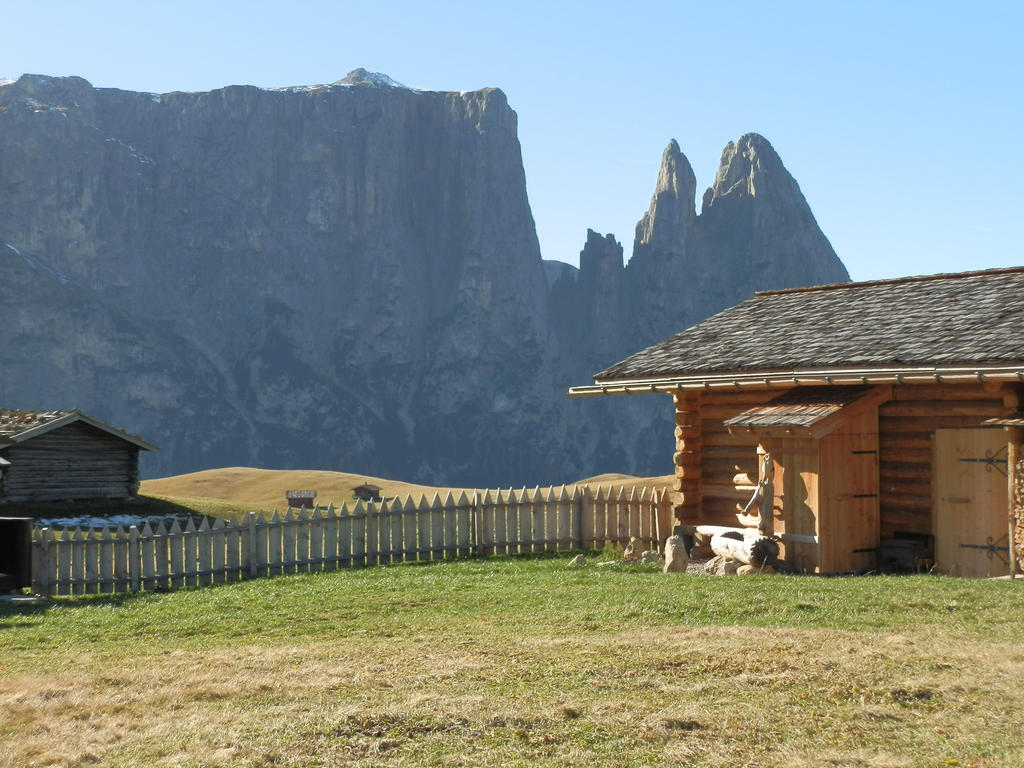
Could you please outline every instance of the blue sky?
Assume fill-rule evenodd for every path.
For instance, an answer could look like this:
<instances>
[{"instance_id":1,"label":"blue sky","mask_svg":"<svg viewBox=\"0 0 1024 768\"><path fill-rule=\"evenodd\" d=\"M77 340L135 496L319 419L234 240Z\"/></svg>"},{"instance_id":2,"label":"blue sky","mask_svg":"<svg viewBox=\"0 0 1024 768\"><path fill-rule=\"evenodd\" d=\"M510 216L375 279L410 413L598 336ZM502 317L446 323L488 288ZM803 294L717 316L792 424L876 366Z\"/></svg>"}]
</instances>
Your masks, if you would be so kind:
<instances>
[{"instance_id":1,"label":"blue sky","mask_svg":"<svg viewBox=\"0 0 1024 768\"><path fill-rule=\"evenodd\" d=\"M149 91L206 90L236 83L270 87L331 82L360 66L416 87L446 91L500 86L517 112L529 194L544 257L576 263L588 227L617 235L629 257L635 224L649 205L662 150L675 137L695 169L699 196L711 182L724 144L754 130L769 139L799 183L827 237L856 280L1024 264L1024 166L1020 138L1024 115L1020 34L1024 24L1024 4L1013 2L695 2L579 3L393 2L163 2L1 0L0 78L29 73L82 76L97 86Z\"/></svg>"}]
</instances>

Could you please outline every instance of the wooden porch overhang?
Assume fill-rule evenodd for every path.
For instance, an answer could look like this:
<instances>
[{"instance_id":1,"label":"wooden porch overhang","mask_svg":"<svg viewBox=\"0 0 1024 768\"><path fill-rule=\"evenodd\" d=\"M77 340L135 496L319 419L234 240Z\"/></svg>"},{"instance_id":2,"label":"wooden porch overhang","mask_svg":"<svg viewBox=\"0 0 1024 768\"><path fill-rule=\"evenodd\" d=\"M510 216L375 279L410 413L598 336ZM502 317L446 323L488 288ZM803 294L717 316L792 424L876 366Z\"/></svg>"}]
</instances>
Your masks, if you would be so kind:
<instances>
[{"instance_id":1,"label":"wooden porch overhang","mask_svg":"<svg viewBox=\"0 0 1024 768\"><path fill-rule=\"evenodd\" d=\"M699 390L785 388L797 386L964 383L969 382L1024 382L1024 363L1006 366L978 366L862 368L813 368L794 370L743 371L668 376L658 376L628 380L613 380L569 388L568 396L576 397L657 392L670 394L678 391Z\"/></svg>"},{"instance_id":2,"label":"wooden porch overhang","mask_svg":"<svg viewBox=\"0 0 1024 768\"><path fill-rule=\"evenodd\" d=\"M848 421L891 399L892 385L867 386L850 386L800 387L789 390L763 405L751 408L734 417L726 419L723 423L733 435L748 434L761 438L780 438L805 437L818 440L835 431Z\"/></svg>"},{"instance_id":3,"label":"wooden porch overhang","mask_svg":"<svg viewBox=\"0 0 1024 768\"><path fill-rule=\"evenodd\" d=\"M1004 417L989 419L982 422L982 426L1022 427L1024 427L1024 410Z\"/></svg>"}]
</instances>

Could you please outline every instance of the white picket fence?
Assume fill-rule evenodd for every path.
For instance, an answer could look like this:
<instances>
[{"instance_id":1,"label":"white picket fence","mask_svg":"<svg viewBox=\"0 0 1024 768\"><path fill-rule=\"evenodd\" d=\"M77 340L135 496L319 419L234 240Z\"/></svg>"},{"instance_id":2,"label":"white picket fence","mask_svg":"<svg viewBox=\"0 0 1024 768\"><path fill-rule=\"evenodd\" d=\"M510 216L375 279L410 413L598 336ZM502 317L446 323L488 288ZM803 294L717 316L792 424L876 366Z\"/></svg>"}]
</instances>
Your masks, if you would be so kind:
<instances>
[{"instance_id":1,"label":"white picket fence","mask_svg":"<svg viewBox=\"0 0 1024 768\"><path fill-rule=\"evenodd\" d=\"M336 508L290 509L282 516L275 512L268 520L254 513L240 524L221 520L181 526L177 523L55 532L45 527L33 532L33 590L45 595L75 595L178 588L269 576L403 562L599 548L609 544L624 544L636 536L649 548L657 548L671 532L671 503L666 492L574 486L544 489L490 490L370 502L359 501Z\"/></svg>"}]
</instances>

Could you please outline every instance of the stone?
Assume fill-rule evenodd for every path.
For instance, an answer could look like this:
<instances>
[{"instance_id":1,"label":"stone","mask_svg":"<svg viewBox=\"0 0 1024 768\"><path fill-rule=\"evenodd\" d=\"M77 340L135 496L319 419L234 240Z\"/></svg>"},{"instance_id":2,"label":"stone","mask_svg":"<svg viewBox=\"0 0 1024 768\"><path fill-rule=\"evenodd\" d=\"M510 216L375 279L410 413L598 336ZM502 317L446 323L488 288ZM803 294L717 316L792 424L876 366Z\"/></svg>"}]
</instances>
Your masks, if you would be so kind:
<instances>
[{"instance_id":1,"label":"stone","mask_svg":"<svg viewBox=\"0 0 1024 768\"><path fill-rule=\"evenodd\" d=\"M677 573L686 572L690 559L686 552L685 541L680 535L673 535L666 540L665 547L665 563L663 571L666 573Z\"/></svg>"},{"instance_id":2,"label":"stone","mask_svg":"<svg viewBox=\"0 0 1024 768\"><path fill-rule=\"evenodd\" d=\"M749 565L742 565L736 570L736 574L742 576L746 575L771 574L775 573L774 568L770 565L759 566Z\"/></svg>"},{"instance_id":3,"label":"stone","mask_svg":"<svg viewBox=\"0 0 1024 768\"><path fill-rule=\"evenodd\" d=\"M743 564L737 561L725 558L719 555L717 555L705 563L703 568L703 572L711 575L731 575L736 573Z\"/></svg>"},{"instance_id":4,"label":"stone","mask_svg":"<svg viewBox=\"0 0 1024 768\"><path fill-rule=\"evenodd\" d=\"M659 564L663 563L663 557L656 551L647 550L641 553L640 562L644 564Z\"/></svg>"},{"instance_id":5,"label":"stone","mask_svg":"<svg viewBox=\"0 0 1024 768\"><path fill-rule=\"evenodd\" d=\"M721 567L726 562L725 558L716 555L705 562L703 566L703 572L710 575L718 575Z\"/></svg>"}]
</instances>

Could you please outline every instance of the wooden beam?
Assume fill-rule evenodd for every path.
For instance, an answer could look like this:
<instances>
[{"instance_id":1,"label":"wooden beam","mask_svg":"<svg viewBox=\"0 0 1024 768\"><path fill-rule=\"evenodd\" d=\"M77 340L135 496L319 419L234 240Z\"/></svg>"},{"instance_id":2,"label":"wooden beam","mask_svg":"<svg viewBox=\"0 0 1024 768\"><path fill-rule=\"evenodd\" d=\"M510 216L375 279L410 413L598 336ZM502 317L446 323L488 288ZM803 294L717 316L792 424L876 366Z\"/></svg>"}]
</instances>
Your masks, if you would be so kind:
<instances>
[{"instance_id":1,"label":"wooden beam","mask_svg":"<svg viewBox=\"0 0 1024 768\"><path fill-rule=\"evenodd\" d=\"M1008 519L1008 530L1010 577L1015 579L1020 568L1018 561L1021 554L1018 539L1021 521L1024 516L1024 460L1024 428L1018 427L1008 427L1008 446L1007 463L1009 512Z\"/></svg>"}]
</instances>

